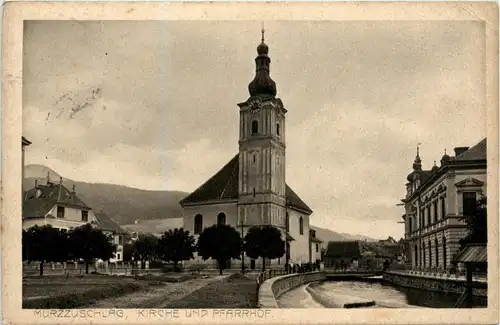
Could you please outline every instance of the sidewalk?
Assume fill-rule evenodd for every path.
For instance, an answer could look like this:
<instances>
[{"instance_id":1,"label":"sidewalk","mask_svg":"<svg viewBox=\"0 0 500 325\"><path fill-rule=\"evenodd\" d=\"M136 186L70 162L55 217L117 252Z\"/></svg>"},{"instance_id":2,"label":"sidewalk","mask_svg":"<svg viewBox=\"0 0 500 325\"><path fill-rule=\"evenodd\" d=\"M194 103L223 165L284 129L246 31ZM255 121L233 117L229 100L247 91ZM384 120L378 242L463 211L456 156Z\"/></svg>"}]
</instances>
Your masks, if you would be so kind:
<instances>
[{"instance_id":1,"label":"sidewalk","mask_svg":"<svg viewBox=\"0 0 500 325\"><path fill-rule=\"evenodd\" d=\"M222 280L207 285L191 293L180 299L161 305L161 308L256 308L257 304L258 287L256 280L237 273L229 276Z\"/></svg>"},{"instance_id":2,"label":"sidewalk","mask_svg":"<svg viewBox=\"0 0 500 325\"><path fill-rule=\"evenodd\" d=\"M88 306L84 306L83 308L161 308L165 305L188 295L197 290L215 282L218 282L228 276L215 276L217 277L200 278L177 283L167 283L159 287L156 287L151 290L145 291L140 291L115 298L105 299Z\"/></svg>"}]
</instances>

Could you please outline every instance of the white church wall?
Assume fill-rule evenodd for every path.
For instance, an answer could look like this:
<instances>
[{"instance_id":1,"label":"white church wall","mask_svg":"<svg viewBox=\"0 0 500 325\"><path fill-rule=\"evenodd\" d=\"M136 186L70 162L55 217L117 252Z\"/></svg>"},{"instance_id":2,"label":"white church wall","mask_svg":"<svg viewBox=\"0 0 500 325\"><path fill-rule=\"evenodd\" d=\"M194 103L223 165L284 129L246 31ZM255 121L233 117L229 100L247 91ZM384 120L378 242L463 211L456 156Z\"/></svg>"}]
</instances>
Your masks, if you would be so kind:
<instances>
[{"instance_id":1,"label":"white church wall","mask_svg":"<svg viewBox=\"0 0 500 325\"><path fill-rule=\"evenodd\" d=\"M304 213L289 209L288 212L290 220L289 227L289 233L295 240L290 243L290 257L293 263L301 262L302 264L310 262L309 261L310 246L309 239L309 216ZM301 216L303 219L303 232L304 233L300 234L300 229L299 222Z\"/></svg>"},{"instance_id":2,"label":"white church wall","mask_svg":"<svg viewBox=\"0 0 500 325\"><path fill-rule=\"evenodd\" d=\"M196 214L201 214L203 217L203 229L211 226L217 224L217 217L219 213L223 212L226 216L226 224L230 225L237 228L237 205L235 201L231 203L227 203L204 205L192 206L188 206L184 207L183 228L187 230L194 235L194 222Z\"/></svg>"}]
</instances>

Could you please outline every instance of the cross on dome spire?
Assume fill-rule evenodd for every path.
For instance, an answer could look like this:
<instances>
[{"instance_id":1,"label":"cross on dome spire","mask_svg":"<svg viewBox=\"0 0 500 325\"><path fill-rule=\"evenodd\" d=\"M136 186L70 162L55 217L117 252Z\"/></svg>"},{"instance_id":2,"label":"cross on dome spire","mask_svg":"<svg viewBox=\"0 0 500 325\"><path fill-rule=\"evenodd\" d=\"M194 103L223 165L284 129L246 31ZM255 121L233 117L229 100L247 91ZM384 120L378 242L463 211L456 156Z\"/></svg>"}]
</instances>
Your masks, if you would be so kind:
<instances>
[{"instance_id":1,"label":"cross on dome spire","mask_svg":"<svg viewBox=\"0 0 500 325\"><path fill-rule=\"evenodd\" d=\"M264 35L265 31L264 26L264 22L262 22L262 27L261 31L262 35L261 41L263 44L265 40Z\"/></svg>"},{"instance_id":2,"label":"cross on dome spire","mask_svg":"<svg viewBox=\"0 0 500 325\"><path fill-rule=\"evenodd\" d=\"M421 159L419 155L419 147L421 144L422 143L417 143L417 152L413 165L413 169L416 171L420 171L421 169Z\"/></svg>"}]
</instances>

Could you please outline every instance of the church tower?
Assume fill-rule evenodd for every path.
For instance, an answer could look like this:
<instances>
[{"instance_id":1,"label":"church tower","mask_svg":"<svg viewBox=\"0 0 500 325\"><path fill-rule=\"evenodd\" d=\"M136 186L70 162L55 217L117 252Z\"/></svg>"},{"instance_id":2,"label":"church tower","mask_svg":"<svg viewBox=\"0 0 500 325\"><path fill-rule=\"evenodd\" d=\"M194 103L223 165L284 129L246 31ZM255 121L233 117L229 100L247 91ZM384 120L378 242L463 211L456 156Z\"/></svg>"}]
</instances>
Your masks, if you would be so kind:
<instances>
[{"instance_id":1,"label":"church tower","mask_svg":"<svg viewBox=\"0 0 500 325\"><path fill-rule=\"evenodd\" d=\"M285 120L286 111L281 100L276 97L276 85L270 76L270 64L271 60L268 55L269 49L264 40L264 30L262 30L262 39L257 48L256 67L255 77L248 86L250 97L243 103L238 104L240 111L239 154L238 215L238 223L246 228L256 225L273 225L283 230L285 229L286 205L285 193L286 189L285 178L286 161L285 156L285 137L286 133Z\"/></svg>"}]
</instances>

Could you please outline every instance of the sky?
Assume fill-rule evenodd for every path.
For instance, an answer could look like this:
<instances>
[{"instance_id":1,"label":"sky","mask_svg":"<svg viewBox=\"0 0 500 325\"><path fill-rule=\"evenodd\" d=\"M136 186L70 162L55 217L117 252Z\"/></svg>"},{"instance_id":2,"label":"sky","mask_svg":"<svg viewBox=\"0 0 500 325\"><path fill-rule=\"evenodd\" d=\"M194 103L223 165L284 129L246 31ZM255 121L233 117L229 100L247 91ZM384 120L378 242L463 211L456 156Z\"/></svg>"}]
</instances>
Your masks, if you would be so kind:
<instances>
[{"instance_id":1,"label":"sky","mask_svg":"<svg viewBox=\"0 0 500 325\"><path fill-rule=\"evenodd\" d=\"M419 144L424 169L430 169L436 159L438 166L445 149L452 154L454 147L474 145L486 136L484 26L478 21L265 21L265 35L271 59L271 75L286 109L287 149L286 181L313 210L311 224L336 231L379 238L403 237L402 207L396 206L405 195L405 183ZM25 22L23 56L23 133L33 144L27 149L26 164L44 164L67 178L81 181L111 183L145 189L193 191L216 172L238 152L239 104L249 99L248 84L254 77L256 49L261 37L261 21L30 21Z\"/></svg>"}]
</instances>

